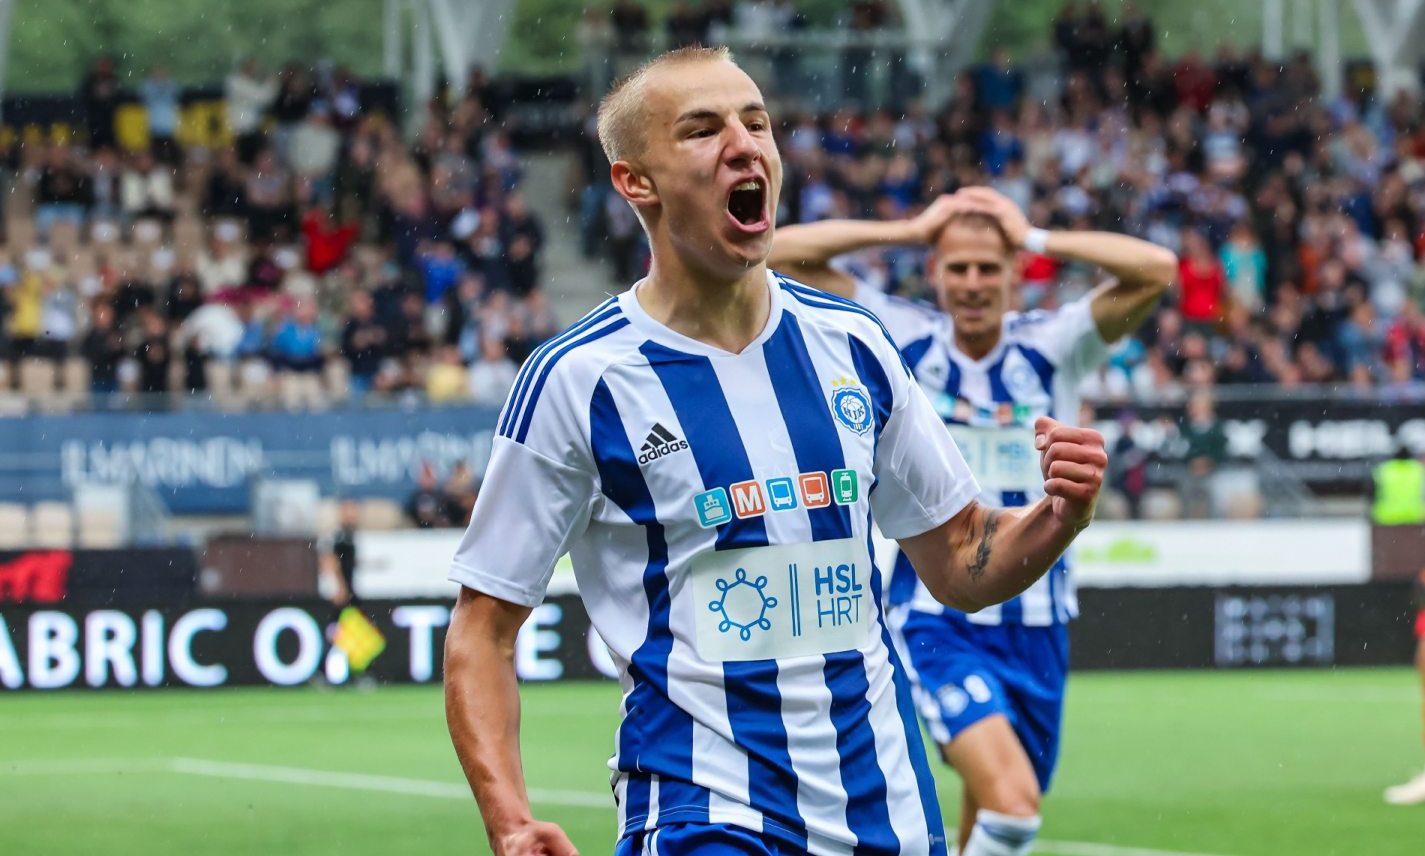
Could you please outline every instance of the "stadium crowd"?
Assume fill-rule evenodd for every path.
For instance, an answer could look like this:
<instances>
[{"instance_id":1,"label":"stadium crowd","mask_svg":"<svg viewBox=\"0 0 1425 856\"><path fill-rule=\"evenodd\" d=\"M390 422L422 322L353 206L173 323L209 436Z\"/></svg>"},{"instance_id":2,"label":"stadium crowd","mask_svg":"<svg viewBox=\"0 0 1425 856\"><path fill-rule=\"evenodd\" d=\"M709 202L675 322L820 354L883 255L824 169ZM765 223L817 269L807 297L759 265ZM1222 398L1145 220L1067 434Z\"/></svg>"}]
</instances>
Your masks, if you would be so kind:
<instances>
[{"instance_id":1,"label":"stadium crowd","mask_svg":"<svg viewBox=\"0 0 1425 856\"><path fill-rule=\"evenodd\" d=\"M162 68L152 68L137 87L125 92L114 61L97 60L79 88L80 126L11 145L0 159L6 197L0 269L0 388L7 402L61 404L94 396L95 405L165 407L173 394L196 393L220 405L315 407L346 398L418 394L433 400L501 404L522 359L556 327L539 283L544 227L520 194L523 163L500 124L489 80L476 70L465 88L431 102L412 140L365 96L362 83L344 68L287 66L274 75L245 60L224 82L226 129L217 145L180 140L180 89ZM146 145L120 144L121 103L142 103Z\"/></svg>"},{"instance_id":2,"label":"stadium crowd","mask_svg":"<svg viewBox=\"0 0 1425 856\"><path fill-rule=\"evenodd\" d=\"M785 172L782 223L845 217L897 218L912 214L936 195L968 185L990 184L1017 201L1040 226L1125 231L1170 247L1182 258L1179 281L1164 306L1089 384L1094 398L1148 400L1229 384L1334 384L1420 397L1425 379L1425 129L1418 93L1405 91L1386 101L1347 86L1339 98L1327 98L1307 54L1279 63L1223 45L1210 59L1192 51L1173 59L1159 53L1154 23L1128 3L1113 21L1094 3L1069 2L1052 26L1058 62L1017 65L1003 49L956 78L952 99L934 113L912 100L901 111L848 102L829 113L803 109L792 90L768 89L777 104ZM585 191L582 206L586 254L603 247L620 280L628 280L642 261L639 229L625 208L595 180ZM1026 308L1060 305L1093 287L1092 272L1041 257L1024 257L1020 298ZM850 262L857 274L894 292L924 297L921 249L899 248L862 254ZM589 127L582 153L587 174L599 176L603 166ZM668 18L668 42L686 42L686 22L678 16ZM701 32L717 24L716 4L706 4ZM632 0L624 0L618 33L628 32ZM885 4L856 4L862 19ZM784 15L791 4L761 4Z\"/></svg>"}]
</instances>

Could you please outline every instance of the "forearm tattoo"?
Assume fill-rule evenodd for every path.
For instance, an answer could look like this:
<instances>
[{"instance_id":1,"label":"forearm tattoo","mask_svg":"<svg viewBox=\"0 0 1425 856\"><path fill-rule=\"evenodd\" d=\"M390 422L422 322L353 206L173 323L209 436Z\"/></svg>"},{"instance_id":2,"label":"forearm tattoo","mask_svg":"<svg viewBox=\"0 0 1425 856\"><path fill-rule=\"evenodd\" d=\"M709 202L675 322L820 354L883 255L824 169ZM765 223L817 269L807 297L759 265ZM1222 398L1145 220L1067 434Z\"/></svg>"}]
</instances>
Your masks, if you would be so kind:
<instances>
[{"instance_id":1,"label":"forearm tattoo","mask_svg":"<svg viewBox=\"0 0 1425 856\"><path fill-rule=\"evenodd\" d=\"M983 575L987 567L993 547L992 543L998 527L1001 510L995 509L988 509L986 513L983 532L977 543L975 555L966 568L972 581L978 581Z\"/></svg>"}]
</instances>

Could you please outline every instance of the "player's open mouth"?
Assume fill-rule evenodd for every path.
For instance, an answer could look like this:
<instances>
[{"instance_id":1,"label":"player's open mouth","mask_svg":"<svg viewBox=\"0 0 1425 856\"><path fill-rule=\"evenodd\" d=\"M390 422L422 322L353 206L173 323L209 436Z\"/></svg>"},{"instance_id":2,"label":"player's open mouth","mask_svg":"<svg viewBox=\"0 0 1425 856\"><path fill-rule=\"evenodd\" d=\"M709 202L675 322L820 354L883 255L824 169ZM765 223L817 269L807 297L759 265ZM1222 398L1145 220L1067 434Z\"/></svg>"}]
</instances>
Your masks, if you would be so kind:
<instances>
[{"instance_id":1,"label":"player's open mouth","mask_svg":"<svg viewBox=\"0 0 1425 856\"><path fill-rule=\"evenodd\" d=\"M742 231L752 233L764 231L768 225L766 213L766 184L760 179L749 179L734 186L729 194L727 208L730 218Z\"/></svg>"}]
</instances>

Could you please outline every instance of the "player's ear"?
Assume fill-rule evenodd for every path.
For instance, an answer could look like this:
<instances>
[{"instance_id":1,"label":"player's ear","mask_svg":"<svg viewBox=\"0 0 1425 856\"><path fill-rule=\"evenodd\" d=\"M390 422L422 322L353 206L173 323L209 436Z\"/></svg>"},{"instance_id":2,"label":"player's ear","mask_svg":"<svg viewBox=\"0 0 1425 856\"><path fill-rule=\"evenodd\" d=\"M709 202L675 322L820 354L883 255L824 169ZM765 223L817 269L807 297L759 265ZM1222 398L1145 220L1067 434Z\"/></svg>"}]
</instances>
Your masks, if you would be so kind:
<instances>
[{"instance_id":1,"label":"player's ear","mask_svg":"<svg viewBox=\"0 0 1425 856\"><path fill-rule=\"evenodd\" d=\"M642 173L631 163L621 160L612 164L610 178L614 189L624 198L637 208L653 205L659 201L656 187L648 176Z\"/></svg>"}]
</instances>

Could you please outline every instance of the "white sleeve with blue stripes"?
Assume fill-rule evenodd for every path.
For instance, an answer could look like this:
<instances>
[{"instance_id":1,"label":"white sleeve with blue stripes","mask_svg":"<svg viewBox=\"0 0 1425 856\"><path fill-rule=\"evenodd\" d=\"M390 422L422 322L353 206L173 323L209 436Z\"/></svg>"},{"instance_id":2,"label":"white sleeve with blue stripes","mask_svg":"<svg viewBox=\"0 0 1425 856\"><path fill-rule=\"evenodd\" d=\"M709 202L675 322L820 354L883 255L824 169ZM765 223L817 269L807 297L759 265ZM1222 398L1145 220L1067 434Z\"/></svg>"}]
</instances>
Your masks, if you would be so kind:
<instances>
[{"instance_id":1,"label":"white sleeve with blue stripes","mask_svg":"<svg viewBox=\"0 0 1425 856\"><path fill-rule=\"evenodd\" d=\"M588 526L596 483L574 407L561 389L545 389L536 418L526 420L522 431L519 422L507 418L518 412L513 391L500 424L510 423L513 429L495 436L491 458L469 525L456 552L449 575L450 580L502 600L529 607L540 604L556 564Z\"/></svg>"},{"instance_id":2,"label":"white sleeve with blue stripes","mask_svg":"<svg viewBox=\"0 0 1425 856\"><path fill-rule=\"evenodd\" d=\"M957 514L979 494L980 489L960 451L920 386L908 374L899 358L893 355L882 356L882 363L893 390L893 408L876 446L874 469L877 484L870 495L873 517L885 536L894 540L915 536L935 528ZM877 353L891 350L888 342Z\"/></svg>"}]
</instances>

